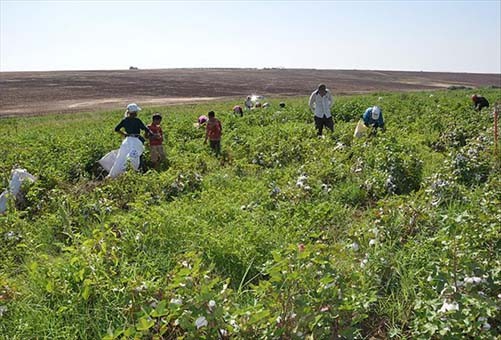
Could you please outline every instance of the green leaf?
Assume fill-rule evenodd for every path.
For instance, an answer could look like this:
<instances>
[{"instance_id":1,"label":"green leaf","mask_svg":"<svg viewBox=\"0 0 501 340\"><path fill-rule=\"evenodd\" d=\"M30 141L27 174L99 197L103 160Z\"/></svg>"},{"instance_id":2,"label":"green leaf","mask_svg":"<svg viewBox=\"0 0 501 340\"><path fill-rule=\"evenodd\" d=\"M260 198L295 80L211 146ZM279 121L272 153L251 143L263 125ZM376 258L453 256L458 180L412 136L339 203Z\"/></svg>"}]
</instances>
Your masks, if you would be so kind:
<instances>
[{"instance_id":1,"label":"green leaf","mask_svg":"<svg viewBox=\"0 0 501 340\"><path fill-rule=\"evenodd\" d=\"M154 317L160 317L169 314L169 312L167 308L166 307L167 304L165 300L162 300L157 306L151 313L151 316Z\"/></svg>"},{"instance_id":2,"label":"green leaf","mask_svg":"<svg viewBox=\"0 0 501 340\"><path fill-rule=\"evenodd\" d=\"M144 317L140 318L138 323L136 324L136 328L138 331L142 331L147 330L152 327L155 323L151 318L147 317Z\"/></svg>"}]
</instances>

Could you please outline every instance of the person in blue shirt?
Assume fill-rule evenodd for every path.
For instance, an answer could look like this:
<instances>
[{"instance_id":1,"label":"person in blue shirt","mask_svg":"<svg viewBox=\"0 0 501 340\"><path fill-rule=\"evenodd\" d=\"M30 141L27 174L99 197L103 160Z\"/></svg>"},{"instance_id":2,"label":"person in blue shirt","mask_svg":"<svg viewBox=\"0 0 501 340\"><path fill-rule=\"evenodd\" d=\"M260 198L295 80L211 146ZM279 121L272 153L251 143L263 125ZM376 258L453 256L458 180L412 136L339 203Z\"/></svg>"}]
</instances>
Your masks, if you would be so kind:
<instances>
[{"instance_id":1,"label":"person in blue shirt","mask_svg":"<svg viewBox=\"0 0 501 340\"><path fill-rule=\"evenodd\" d=\"M378 106L374 106L369 108L368 108L364 113L362 118L365 126L374 128L373 129L373 133L376 133L378 127L379 128L384 132L386 130L383 115L381 110Z\"/></svg>"}]
</instances>

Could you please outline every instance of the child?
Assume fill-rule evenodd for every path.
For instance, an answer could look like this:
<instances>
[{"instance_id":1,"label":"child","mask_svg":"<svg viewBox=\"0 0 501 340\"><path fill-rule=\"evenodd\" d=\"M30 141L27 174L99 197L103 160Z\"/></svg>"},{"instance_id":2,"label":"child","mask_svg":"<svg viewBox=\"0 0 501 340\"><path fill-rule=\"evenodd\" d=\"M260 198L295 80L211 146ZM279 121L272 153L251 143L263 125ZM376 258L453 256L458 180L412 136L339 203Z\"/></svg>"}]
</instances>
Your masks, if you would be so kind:
<instances>
[{"instance_id":1,"label":"child","mask_svg":"<svg viewBox=\"0 0 501 340\"><path fill-rule=\"evenodd\" d=\"M146 134L149 140L150 148L150 155L152 163L154 169L157 169L161 162L165 160L165 155L162 143L163 143L163 132L160 124L162 120L162 116L158 113L155 113L152 117L152 123L148 127L153 134Z\"/></svg>"},{"instance_id":2,"label":"child","mask_svg":"<svg viewBox=\"0 0 501 340\"><path fill-rule=\"evenodd\" d=\"M204 142L206 144L209 138L211 149L215 152L216 156L219 156L221 147L220 144L222 129L221 122L215 118L215 114L213 110L208 113L209 118L206 124L206 134Z\"/></svg>"}]
</instances>

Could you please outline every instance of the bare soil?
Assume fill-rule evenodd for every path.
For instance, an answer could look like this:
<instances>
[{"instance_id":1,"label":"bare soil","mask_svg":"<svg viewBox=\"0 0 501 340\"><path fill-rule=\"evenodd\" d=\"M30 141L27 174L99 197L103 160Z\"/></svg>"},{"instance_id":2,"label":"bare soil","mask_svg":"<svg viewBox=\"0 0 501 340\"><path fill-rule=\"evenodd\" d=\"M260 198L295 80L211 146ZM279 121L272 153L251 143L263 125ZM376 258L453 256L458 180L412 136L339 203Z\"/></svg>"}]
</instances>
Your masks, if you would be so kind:
<instances>
[{"instance_id":1,"label":"bare soil","mask_svg":"<svg viewBox=\"0 0 501 340\"><path fill-rule=\"evenodd\" d=\"M135 102L141 105L158 106L186 103L195 103L234 98L240 100L250 94L258 94L272 97L309 95L319 83L325 83L334 94L349 94L386 91L405 91L442 89L452 86L478 87L489 86L501 86L501 74L445 73L388 71L333 70L297 69L162 69L156 70L88 71L18 72L0 72L0 117L26 115L37 115L51 113L65 113L123 108L130 102Z\"/></svg>"}]
</instances>

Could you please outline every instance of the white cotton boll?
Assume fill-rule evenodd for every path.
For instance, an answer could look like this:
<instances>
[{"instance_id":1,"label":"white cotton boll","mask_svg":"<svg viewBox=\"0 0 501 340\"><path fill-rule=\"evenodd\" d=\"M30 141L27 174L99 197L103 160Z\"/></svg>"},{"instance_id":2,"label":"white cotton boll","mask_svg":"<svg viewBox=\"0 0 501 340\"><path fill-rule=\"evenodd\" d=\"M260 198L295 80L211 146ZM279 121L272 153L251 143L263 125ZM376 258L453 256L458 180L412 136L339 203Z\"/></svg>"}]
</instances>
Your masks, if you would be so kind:
<instances>
[{"instance_id":1,"label":"white cotton boll","mask_svg":"<svg viewBox=\"0 0 501 340\"><path fill-rule=\"evenodd\" d=\"M2 317L8 310L7 306L1 305L0 306L0 317Z\"/></svg>"},{"instance_id":2,"label":"white cotton boll","mask_svg":"<svg viewBox=\"0 0 501 340\"><path fill-rule=\"evenodd\" d=\"M487 331L491 329L491 325L490 324L486 322L486 323L483 324L482 329L482 330Z\"/></svg>"},{"instance_id":3,"label":"white cotton boll","mask_svg":"<svg viewBox=\"0 0 501 340\"><path fill-rule=\"evenodd\" d=\"M358 251L359 250L359 246L358 243L355 242L351 244L351 249L355 251Z\"/></svg>"},{"instance_id":4,"label":"white cotton boll","mask_svg":"<svg viewBox=\"0 0 501 340\"><path fill-rule=\"evenodd\" d=\"M375 239L371 239L369 242L370 247L371 246L375 246L377 242Z\"/></svg>"},{"instance_id":5,"label":"white cotton boll","mask_svg":"<svg viewBox=\"0 0 501 340\"><path fill-rule=\"evenodd\" d=\"M182 299L174 298L173 297L170 301L171 304L180 305L182 304Z\"/></svg>"},{"instance_id":6,"label":"white cotton boll","mask_svg":"<svg viewBox=\"0 0 501 340\"><path fill-rule=\"evenodd\" d=\"M204 327L208 325L208 322L204 316L200 316L195 320L195 324L197 328L198 329L202 327Z\"/></svg>"},{"instance_id":7,"label":"white cotton boll","mask_svg":"<svg viewBox=\"0 0 501 340\"><path fill-rule=\"evenodd\" d=\"M216 306L216 302L214 300L210 300L208 304L209 308L214 308Z\"/></svg>"},{"instance_id":8,"label":"white cotton boll","mask_svg":"<svg viewBox=\"0 0 501 340\"><path fill-rule=\"evenodd\" d=\"M442 306L439 310L439 312L444 313L450 311L459 311L459 306L456 301L455 303L454 301L450 303L445 300Z\"/></svg>"},{"instance_id":9,"label":"white cotton boll","mask_svg":"<svg viewBox=\"0 0 501 340\"><path fill-rule=\"evenodd\" d=\"M464 279L464 283L469 284L475 284L473 285L479 284L483 282L483 279L479 277L465 277Z\"/></svg>"},{"instance_id":10,"label":"white cotton boll","mask_svg":"<svg viewBox=\"0 0 501 340\"><path fill-rule=\"evenodd\" d=\"M329 283L324 286L324 289L328 289L334 287L335 285L335 283L333 282L331 283Z\"/></svg>"}]
</instances>

